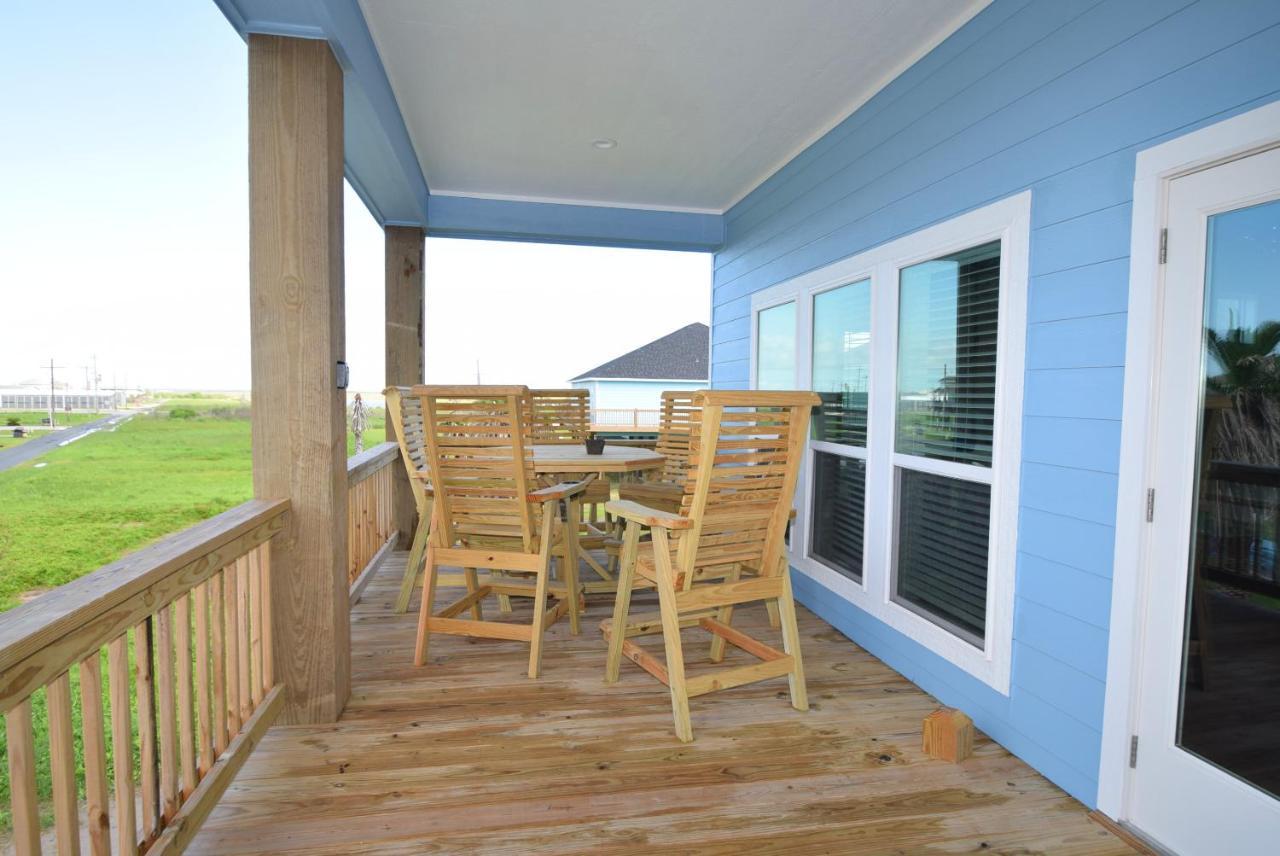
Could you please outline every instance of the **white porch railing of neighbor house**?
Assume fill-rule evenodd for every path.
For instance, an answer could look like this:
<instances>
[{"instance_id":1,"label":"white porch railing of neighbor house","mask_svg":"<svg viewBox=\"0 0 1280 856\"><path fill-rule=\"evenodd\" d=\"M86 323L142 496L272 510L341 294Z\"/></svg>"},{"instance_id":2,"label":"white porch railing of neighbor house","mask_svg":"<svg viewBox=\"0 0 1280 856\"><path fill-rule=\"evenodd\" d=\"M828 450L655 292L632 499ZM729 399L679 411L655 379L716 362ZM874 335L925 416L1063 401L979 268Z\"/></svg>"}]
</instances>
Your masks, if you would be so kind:
<instances>
[{"instance_id":1,"label":"white porch railing of neighbor house","mask_svg":"<svg viewBox=\"0 0 1280 856\"><path fill-rule=\"evenodd\" d=\"M655 431L659 430L661 413L660 409L630 408L604 408L593 410L591 416L592 431L623 431L630 430Z\"/></svg>"}]
</instances>

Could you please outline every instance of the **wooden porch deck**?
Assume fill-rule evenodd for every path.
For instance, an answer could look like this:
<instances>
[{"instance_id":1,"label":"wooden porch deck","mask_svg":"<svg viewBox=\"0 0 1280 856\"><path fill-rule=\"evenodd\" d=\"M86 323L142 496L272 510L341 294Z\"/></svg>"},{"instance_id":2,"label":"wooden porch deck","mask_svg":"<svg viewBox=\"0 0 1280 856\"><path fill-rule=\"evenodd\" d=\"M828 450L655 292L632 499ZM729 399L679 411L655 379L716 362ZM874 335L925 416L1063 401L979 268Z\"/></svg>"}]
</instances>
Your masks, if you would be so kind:
<instances>
[{"instance_id":1,"label":"wooden porch deck","mask_svg":"<svg viewBox=\"0 0 1280 856\"><path fill-rule=\"evenodd\" d=\"M957 766L929 760L920 751L920 722L937 702L804 609L800 613L812 711L801 713L789 707L784 678L698 698L693 703L694 743L681 745L673 736L668 691L640 669L625 661L619 685L602 684L604 645L596 626L612 609L608 597L592 596L582 636L572 637L561 619L546 642L541 680L525 678L526 649L517 643L435 636L430 666L417 670L410 662L417 604L404 616L391 610L406 554L389 555L353 611L353 688L351 700L338 724L271 728L210 817L190 850L195 853L649 852L746 853L992 853L1107 854L1131 852L1123 843L1087 818L1085 808L981 734L973 758ZM734 622L769 634L762 606L739 611ZM689 630L689 650L706 651L700 632Z\"/></svg>"}]
</instances>

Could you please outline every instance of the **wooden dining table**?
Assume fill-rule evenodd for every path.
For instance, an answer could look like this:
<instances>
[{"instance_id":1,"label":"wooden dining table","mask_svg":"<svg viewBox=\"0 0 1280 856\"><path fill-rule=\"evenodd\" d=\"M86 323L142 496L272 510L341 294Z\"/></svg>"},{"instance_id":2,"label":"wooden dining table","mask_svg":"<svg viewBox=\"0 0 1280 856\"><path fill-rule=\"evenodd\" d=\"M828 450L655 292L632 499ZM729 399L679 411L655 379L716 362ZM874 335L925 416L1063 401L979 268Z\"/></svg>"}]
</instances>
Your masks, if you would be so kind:
<instances>
[{"instance_id":1,"label":"wooden dining table","mask_svg":"<svg viewBox=\"0 0 1280 856\"><path fill-rule=\"evenodd\" d=\"M606 443L601 455L587 454L583 444L538 444L533 446L533 461L535 473L541 474L564 473L569 474L620 474L635 473L661 469L666 457L652 450L634 446L612 445Z\"/></svg>"},{"instance_id":2,"label":"wooden dining table","mask_svg":"<svg viewBox=\"0 0 1280 856\"><path fill-rule=\"evenodd\" d=\"M588 454L582 443L567 444L537 444L532 447L534 472L541 476L562 475L581 477L592 475L610 480L610 497L617 499L617 485L620 480L634 474L661 469L666 457L652 450L640 447L606 444L599 455ZM579 553L581 560L600 578L583 584L585 593L611 592L616 590L616 577L585 550ZM583 531L580 538L601 539L610 534L601 527L603 521L595 519L582 520Z\"/></svg>"}]
</instances>

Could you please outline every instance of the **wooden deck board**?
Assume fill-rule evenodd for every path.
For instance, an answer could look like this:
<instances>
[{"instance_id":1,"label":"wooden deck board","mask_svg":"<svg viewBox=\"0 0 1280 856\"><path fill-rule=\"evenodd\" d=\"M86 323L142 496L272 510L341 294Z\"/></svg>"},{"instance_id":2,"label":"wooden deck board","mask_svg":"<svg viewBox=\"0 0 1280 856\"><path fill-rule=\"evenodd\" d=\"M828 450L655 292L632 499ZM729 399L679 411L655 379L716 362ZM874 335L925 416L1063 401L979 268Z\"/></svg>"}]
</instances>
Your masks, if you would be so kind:
<instances>
[{"instance_id":1,"label":"wooden deck board","mask_svg":"<svg viewBox=\"0 0 1280 856\"><path fill-rule=\"evenodd\" d=\"M744 853L997 853L1108 854L1133 852L1088 818L1084 807L980 734L973 758L957 766L929 760L920 751L920 724L937 702L802 608L801 625L813 710L801 713L790 708L783 678L713 694L691 703L696 742L682 745L674 738L667 689L629 662L614 687L603 685L604 643L594 626L612 609L607 596L591 596L582 636L570 637L566 620L556 624L545 645L542 679L531 681L523 673L528 648L515 642L434 636L429 666L417 670L411 663L416 608L401 616L392 609L406 555L390 555L353 611L352 698L336 725L274 727L251 757L191 847L193 853L653 852ZM709 634L689 628L685 645L692 675L708 669ZM734 624L776 643L761 606L737 612ZM750 656L731 649L726 662L751 662ZM660 638L645 637L641 644L660 654ZM486 604L486 618L498 617L496 605Z\"/></svg>"}]
</instances>

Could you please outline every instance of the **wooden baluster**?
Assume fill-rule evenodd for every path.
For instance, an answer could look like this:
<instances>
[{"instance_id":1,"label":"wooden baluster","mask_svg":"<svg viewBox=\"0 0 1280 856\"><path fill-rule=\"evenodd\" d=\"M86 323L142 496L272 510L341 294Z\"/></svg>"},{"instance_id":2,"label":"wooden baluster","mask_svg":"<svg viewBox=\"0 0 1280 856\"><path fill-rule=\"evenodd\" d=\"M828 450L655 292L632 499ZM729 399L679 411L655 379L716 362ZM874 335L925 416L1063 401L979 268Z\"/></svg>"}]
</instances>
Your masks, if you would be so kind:
<instances>
[{"instance_id":1,"label":"wooden baluster","mask_svg":"<svg viewBox=\"0 0 1280 856\"><path fill-rule=\"evenodd\" d=\"M93 856L110 856L111 850L106 751L103 709L101 658L100 651L95 651L80 662L79 671L86 806L86 819L90 848Z\"/></svg>"},{"instance_id":2,"label":"wooden baluster","mask_svg":"<svg viewBox=\"0 0 1280 856\"><path fill-rule=\"evenodd\" d=\"M212 716L213 729L213 744L216 756L220 756L227 746L228 742L226 711L225 632L224 614L225 610L224 585L225 568L210 579L210 596L211 614L210 618L213 683Z\"/></svg>"},{"instance_id":3,"label":"wooden baluster","mask_svg":"<svg viewBox=\"0 0 1280 856\"><path fill-rule=\"evenodd\" d=\"M209 586L207 582L196 587L194 593L195 628L196 712L198 727L199 753L198 778L202 779L214 762L213 736L214 732L210 703L211 679L209 640Z\"/></svg>"},{"instance_id":4,"label":"wooden baluster","mask_svg":"<svg viewBox=\"0 0 1280 856\"><path fill-rule=\"evenodd\" d=\"M49 729L50 761L55 817L57 852L61 854L79 854L79 808L77 800L77 780L72 728L72 705L69 673L64 673L46 686L47 709Z\"/></svg>"},{"instance_id":5,"label":"wooden baluster","mask_svg":"<svg viewBox=\"0 0 1280 856\"><path fill-rule=\"evenodd\" d=\"M239 716L241 724L249 720L253 710L251 687L251 632L249 616L249 600L250 592L248 556L242 556L236 563L237 590L236 597L236 612L239 637L237 674L238 678L237 696L239 703Z\"/></svg>"},{"instance_id":6,"label":"wooden baluster","mask_svg":"<svg viewBox=\"0 0 1280 856\"><path fill-rule=\"evenodd\" d=\"M240 659L239 652L239 641L240 637L237 608L238 562L223 569L224 594L224 620L225 624L224 643L225 649L224 658L226 673L226 713L228 732L231 737L239 733L241 725L239 691L240 681L238 671Z\"/></svg>"},{"instance_id":7,"label":"wooden baluster","mask_svg":"<svg viewBox=\"0 0 1280 856\"><path fill-rule=\"evenodd\" d=\"M195 733L192 702L193 690L192 682L191 611L192 595L183 595L175 602L176 648L178 707L179 750L182 789L181 796L183 800L191 794L197 784L195 754Z\"/></svg>"},{"instance_id":8,"label":"wooden baluster","mask_svg":"<svg viewBox=\"0 0 1280 856\"><path fill-rule=\"evenodd\" d=\"M129 677L129 662L127 634L123 634L108 644L108 664L110 689L116 826L116 850L118 854L131 854L137 851L137 838L133 772Z\"/></svg>"},{"instance_id":9,"label":"wooden baluster","mask_svg":"<svg viewBox=\"0 0 1280 856\"><path fill-rule=\"evenodd\" d=\"M252 708L256 710L264 695L264 687L262 673L262 602L260 554L256 549L247 556L249 568L250 592L251 654L250 663L252 672L251 679Z\"/></svg>"},{"instance_id":10,"label":"wooden baluster","mask_svg":"<svg viewBox=\"0 0 1280 856\"><path fill-rule=\"evenodd\" d=\"M136 699L140 752L140 771L142 838L144 842L150 842L159 829L159 790L157 776L157 765L154 682L152 654L152 619L148 618L136 626L134 645Z\"/></svg>"},{"instance_id":11,"label":"wooden baluster","mask_svg":"<svg viewBox=\"0 0 1280 856\"><path fill-rule=\"evenodd\" d=\"M156 708L158 721L160 783L159 788L161 825L166 824L177 812L179 805L178 763L177 754L175 696L173 656L173 620L170 608L167 604L159 610L154 619L156 636L154 646Z\"/></svg>"},{"instance_id":12,"label":"wooden baluster","mask_svg":"<svg viewBox=\"0 0 1280 856\"><path fill-rule=\"evenodd\" d=\"M272 595L271 578L271 543L267 542L256 548L261 576L262 612L263 623L262 632L262 663L264 688L268 691L275 685L274 676L274 655L273 648L271 599Z\"/></svg>"},{"instance_id":13,"label":"wooden baluster","mask_svg":"<svg viewBox=\"0 0 1280 856\"><path fill-rule=\"evenodd\" d=\"M41 853L39 819L36 786L35 750L32 717L31 701L28 697L5 713L11 808L13 828L13 842L17 855L24 856Z\"/></svg>"}]
</instances>

